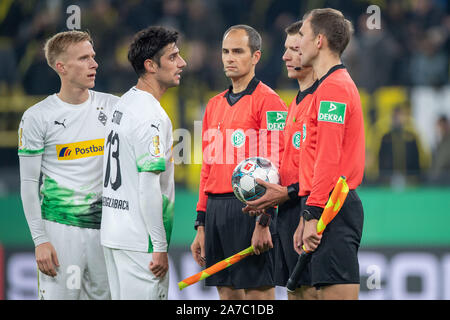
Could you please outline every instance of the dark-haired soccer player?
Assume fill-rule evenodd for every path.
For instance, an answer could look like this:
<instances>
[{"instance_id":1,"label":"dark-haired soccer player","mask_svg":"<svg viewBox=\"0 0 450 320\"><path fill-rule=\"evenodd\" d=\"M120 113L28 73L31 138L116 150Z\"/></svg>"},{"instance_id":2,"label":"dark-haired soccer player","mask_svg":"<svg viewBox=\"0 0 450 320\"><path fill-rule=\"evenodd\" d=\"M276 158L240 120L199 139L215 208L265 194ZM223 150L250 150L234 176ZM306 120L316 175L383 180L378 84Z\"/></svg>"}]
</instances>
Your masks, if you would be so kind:
<instances>
[{"instance_id":1,"label":"dark-haired soccer player","mask_svg":"<svg viewBox=\"0 0 450 320\"><path fill-rule=\"evenodd\" d=\"M172 123L159 101L168 88L179 85L181 73L186 64L180 55L177 45L178 32L161 27L150 27L137 33L129 49L128 58L138 76L138 83L123 95L112 112L112 117L107 126L105 141L103 204L103 213L101 229L101 240L104 250L112 299L167 299L168 291L168 259L167 252L172 229L174 202L174 165L172 157Z\"/></svg>"},{"instance_id":2,"label":"dark-haired soccer player","mask_svg":"<svg viewBox=\"0 0 450 320\"><path fill-rule=\"evenodd\" d=\"M301 167L300 176L300 196L307 198L302 214L305 221L303 229L300 225L296 232L295 247L299 254L303 243L308 251L314 251L305 276L300 280L300 284L320 288L318 295L319 299L357 299L359 292L359 265L357 256L363 229L363 206L355 190L363 180L365 156L364 125L359 93L356 86L343 64L340 57L350 40L353 29L351 22L346 19L340 11L327 8L313 10L305 15L303 24L300 30L301 41L300 46L301 62L302 66L311 66L319 79L319 85L303 121L306 127L306 138L302 143L300 158ZM316 230L318 220L333 188L340 176L345 176L350 189L348 196L340 212L331 222L323 234L318 236Z\"/></svg>"},{"instance_id":3,"label":"dark-haired soccer player","mask_svg":"<svg viewBox=\"0 0 450 320\"><path fill-rule=\"evenodd\" d=\"M275 92L255 77L255 67L261 56L261 38L258 32L248 25L237 25L228 29L224 34L222 44L222 60L226 76L231 80L232 84L229 89L215 96L208 102L203 121L203 157L196 224L197 234L191 247L192 254L199 265L204 266L206 261L207 267L253 244L256 254L206 279L206 286L217 286L220 299L274 299L273 251L268 249L273 247L269 214L261 215L259 221L242 213L243 204L234 196L231 181L232 171L239 162L250 156L262 156L270 159L278 166L282 150L282 132L284 128L287 111L285 104Z\"/></svg>"},{"instance_id":4,"label":"dark-haired soccer player","mask_svg":"<svg viewBox=\"0 0 450 320\"><path fill-rule=\"evenodd\" d=\"M302 120L303 115L311 102L314 92L318 85L312 67L301 67L301 57L299 53L300 36L299 31L302 25L302 21L297 21L286 28L285 52L283 56L289 78L298 80L299 92L289 106L287 119L284 134L284 150L279 172L281 180L281 185L266 183L260 180L260 183L266 186L266 194L258 200L248 202L248 206L243 211L248 212L252 206L262 209L278 205L278 211L276 227L280 243L276 248L275 271L276 285L285 286L297 262L298 255L293 246L293 235L300 221L301 205L301 199L298 194L299 190L299 158L301 142L306 134ZM312 287L304 286L287 295L289 299L303 299L316 296L316 290Z\"/></svg>"}]
</instances>

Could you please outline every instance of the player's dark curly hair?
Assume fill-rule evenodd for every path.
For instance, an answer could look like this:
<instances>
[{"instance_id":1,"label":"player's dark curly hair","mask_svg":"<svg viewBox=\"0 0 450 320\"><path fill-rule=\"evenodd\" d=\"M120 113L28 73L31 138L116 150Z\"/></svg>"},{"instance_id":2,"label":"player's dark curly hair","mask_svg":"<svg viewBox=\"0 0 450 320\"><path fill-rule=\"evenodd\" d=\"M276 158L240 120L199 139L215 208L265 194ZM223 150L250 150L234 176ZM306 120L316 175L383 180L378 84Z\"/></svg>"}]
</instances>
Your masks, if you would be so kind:
<instances>
[{"instance_id":1,"label":"player's dark curly hair","mask_svg":"<svg viewBox=\"0 0 450 320\"><path fill-rule=\"evenodd\" d=\"M156 62L159 67L160 65L160 59L164 52L163 48L168 44L175 43L178 39L178 32L161 26L151 26L140 31L135 35L128 52L128 58L138 76L142 76L145 72L144 61L150 59Z\"/></svg>"}]
</instances>

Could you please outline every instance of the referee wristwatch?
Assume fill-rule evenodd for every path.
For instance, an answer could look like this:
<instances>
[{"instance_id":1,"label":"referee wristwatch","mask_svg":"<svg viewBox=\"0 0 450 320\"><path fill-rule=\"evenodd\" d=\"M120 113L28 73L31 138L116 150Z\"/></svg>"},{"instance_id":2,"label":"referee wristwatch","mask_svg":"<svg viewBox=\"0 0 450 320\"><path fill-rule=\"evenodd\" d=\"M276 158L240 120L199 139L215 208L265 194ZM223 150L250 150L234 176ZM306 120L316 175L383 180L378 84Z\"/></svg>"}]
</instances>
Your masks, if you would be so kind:
<instances>
[{"instance_id":1,"label":"referee wristwatch","mask_svg":"<svg viewBox=\"0 0 450 320\"><path fill-rule=\"evenodd\" d=\"M197 214L197 216L194 227L195 229L196 230L197 230L199 226L205 226L205 211L198 211Z\"/></svg>"},{"instance_id":2,"label":"referee wristwatch","mask_svg":"<svg viewBox=\"0 0 450 320\"><path fill-rule=\"evenodd\" d=\"M256 217L256 222L263 227L266 227L270 224L271 220L271 215L266 213L263 213Z\"/></svg>"},{"instance_id":3,"label":"referee wristwatch","mask_svg":"<svg viewBox=\"0 0 450 320\"><path fill-rule=\"evenodd\" d=\"M313 219L316 219L311 213L308 209L305 209L302 214L305 221L309 221Z\"/></svg>"},{"instance_id":4,"label":"referee wristwatch","mask_svg":"<svg viewBox=\"0 0 450 320\"><path fill-rule=\"evenodd\" d=\"M204 226L205 226L205 223L200 221L195 221L194 229L196 230L199 228L197 227Z\"/></svg>"},{"instance_id":5,"label":"referee wristwatch","mask_svg":"<svg viewBox=\"0 0 450 320\"><path fill-rule=\"evenodd\" d=\"M299 198L298 194L299 190L299 185L297 182L296 184L292 184L287 187L287 191L289 199L295 201L297 201Z\"/></svg>"}]
</instances>

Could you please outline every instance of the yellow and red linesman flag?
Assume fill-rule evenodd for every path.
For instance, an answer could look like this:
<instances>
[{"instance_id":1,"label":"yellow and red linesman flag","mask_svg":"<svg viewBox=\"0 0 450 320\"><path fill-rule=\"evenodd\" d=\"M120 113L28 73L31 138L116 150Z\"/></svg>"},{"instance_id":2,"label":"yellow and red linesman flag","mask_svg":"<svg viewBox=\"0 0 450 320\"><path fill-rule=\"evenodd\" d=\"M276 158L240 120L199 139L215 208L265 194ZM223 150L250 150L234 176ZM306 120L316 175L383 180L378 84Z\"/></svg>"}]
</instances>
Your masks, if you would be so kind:
<instances>
[{"instance_id":1,"label":"yellow and red linesman flag","mask_svg":"<svg viewBox=\"0 0 450 320\"><path fill-rule=\"evenodd\" d=\"M334 218L341 208L346 198L349 191L349 188L346 182L346 178L343 176L341 176L338 181L329 199L319 220L317 226L317 233L321 234L330 221Z\"/></svg>"},{"instance_id":2,"label":"yellow and red linesman flag","mask_svg":"<svg viewBox=\"0 0 450 320\"><path fill-rule=\"evenodd\" d=\"M322 214L317 224L317 231L318 235L323 233L328 223L332 221L339 211L344 203L349 191L349 188L346 182L346 178L342 175L338 180L335 187L332 192L329 198ZM303 250L306 252L305 246L303 246Z\"/></svg>"},{"instance_id":3,"label":"yellow and red linesman flag","mask_svg":"<svg viewBox=\"0 0 450 320\"><path fill-rule=\"evenodd\" d=\"M198 273L183 280L178 283L179 289L181 290L216 273L238 262L244 258L254 253L254 249L252 245L236 254L233 255L225 259Z\"/></svg>"}]
</instances>

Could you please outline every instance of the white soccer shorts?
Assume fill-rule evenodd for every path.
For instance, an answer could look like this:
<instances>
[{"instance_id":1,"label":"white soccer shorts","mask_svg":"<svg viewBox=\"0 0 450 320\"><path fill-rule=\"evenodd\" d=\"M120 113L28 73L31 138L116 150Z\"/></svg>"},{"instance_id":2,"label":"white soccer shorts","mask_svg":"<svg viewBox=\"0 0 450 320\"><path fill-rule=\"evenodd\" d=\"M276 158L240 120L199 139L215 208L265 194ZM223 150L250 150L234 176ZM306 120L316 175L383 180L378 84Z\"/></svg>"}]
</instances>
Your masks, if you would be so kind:
<instances>
[{"instance_id":1,"label":"white soccer shorts","mask_svg":"<svg viewBox=\"0 0 450 320\"><path fill-rule=\"evenodd\" d=\"M152 260L152 253L122 250L103 247L107 269L110 288L111 288L111 296L113 300L167 300L169 283L169 272L162 278L156 277L149 269L149 265Z\"/></svg>"},{"instance_id":2,"label":"white soccer shorts","mask_svg":"<svg viewBox=\"0 0 450 320\"><path fill-rule=\"evenodd\" d=\"M107 300L111 299L105 262L102 247L100 243L100 230L66 225L50 221L44 220L45 229L52 245L54 246L60 266L56 270L58 275L54 277L47 276L38 270L38 298L45 300Z\"/></svg>"}]
</instances>

